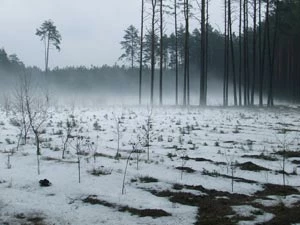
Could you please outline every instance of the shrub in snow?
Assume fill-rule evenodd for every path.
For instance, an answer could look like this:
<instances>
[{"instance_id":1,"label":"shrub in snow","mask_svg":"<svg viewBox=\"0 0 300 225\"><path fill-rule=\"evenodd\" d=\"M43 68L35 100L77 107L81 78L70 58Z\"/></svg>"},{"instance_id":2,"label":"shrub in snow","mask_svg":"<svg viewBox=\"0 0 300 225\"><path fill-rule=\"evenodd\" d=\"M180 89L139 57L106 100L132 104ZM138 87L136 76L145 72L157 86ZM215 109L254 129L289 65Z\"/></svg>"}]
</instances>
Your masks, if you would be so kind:
<instances>
[{"instance_id":1,"label":"shrub in snow","mask_svg":"<svg viewBox=\"0 0 300 225\"><path fill-rule=\"evenodd\" d=\"M103 166L101 166L97 168L93 168L93 169L88 171L89 173L95 176L106 175L110 175L112 173L112 169L110 168L106 168Z\"/></svg>"},{"instance_id":2,"label":"shrub in snow","mask_svg":"<svg viewBox=\"0 0 300 225\"><path fill-rule=\"evenodd\" d=\"M99 121L95 121L93 124L94 130L100 131L101 129L101 127L99 123L97 122Z\"/></svg>"},{"instance_id":3,"label":"shrub in snow","mask_svg":"<svg viewBox=\"0 0 300 225\"><path fill-rule=\"evenodd\" d=\"M42 179L44 180L40 180L39 183L41 187L46 187L51 186L51 182L47 179Z\"/></svg>"},{"instance_id":4,"label":"shrub in snow","mask_svg":"<svg viewBox=\"0 0 300 225\"><path fill-rule=\"evenodd\" d=\"M8 145L14 144L16 143L8 138L5 139L5 140Z\"/></svg>"},{"instance_id":5,"label":"shrub in snow","mask_svg":"<svg viewBox=\"0 0 300 225\"><path fill-rule=\"evenodd\" d=\"M9 123L13 126L18 127L22 126L21 125L20 121L15 118L10 118L10 119Z\"/></svg>"}]
</instances>

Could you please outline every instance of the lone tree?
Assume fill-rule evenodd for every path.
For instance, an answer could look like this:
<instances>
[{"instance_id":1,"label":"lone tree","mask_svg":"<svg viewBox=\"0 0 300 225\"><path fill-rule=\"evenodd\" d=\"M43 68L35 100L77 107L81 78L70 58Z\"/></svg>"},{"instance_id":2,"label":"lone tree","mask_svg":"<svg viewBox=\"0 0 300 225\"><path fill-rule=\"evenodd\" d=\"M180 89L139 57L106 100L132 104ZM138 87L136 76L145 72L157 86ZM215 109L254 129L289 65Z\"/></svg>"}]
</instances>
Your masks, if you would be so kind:
<instances>
[{"instance_id":1,"label":"lone tree","mask_svg":"<svg viewBox=\"0 0 300 225\"><path fill-rule=\"evenodd\" d=\"M135 67L134 66L134 62L135 62L138 60L139 52L140 37L138 35L138 30L132 25L131 25L125 30L125 34L123 37L124 40L120 42L121 45L123 50L125 51L119 58L120 60L124 59L130 61L131 63L131 68Z\"/></svg>"},{"instance_id":2,"label":"lone tree","mask_svg":"<svg viewBox=\"0 0 300 225\"><path fill-rule=\"evenodd\" d=\"M40 28L36 30L36 35L41 37L41 41L45 42L44 43L45 53L45 73L49 72L48 71L48 67L49 57L50 46L52 45L59 51L60 51L60 47L61 41L62 39L60 34L53 22L54 21L48 20L47 20L43 22Z\"/></svg>"}]
</instances>

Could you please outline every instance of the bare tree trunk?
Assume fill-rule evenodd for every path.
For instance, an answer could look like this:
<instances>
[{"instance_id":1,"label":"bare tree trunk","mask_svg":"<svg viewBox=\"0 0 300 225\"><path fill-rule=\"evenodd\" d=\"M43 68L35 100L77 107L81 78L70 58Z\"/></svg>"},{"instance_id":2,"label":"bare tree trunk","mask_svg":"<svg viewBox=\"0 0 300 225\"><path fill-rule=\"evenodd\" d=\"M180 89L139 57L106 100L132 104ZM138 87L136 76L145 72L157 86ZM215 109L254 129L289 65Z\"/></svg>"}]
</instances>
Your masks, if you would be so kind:
<instances>
[{"instance_id":1,"label":"bare tree trunk","mask_svg":"<svg viewBox=\"0 0 300 225\"><path fill-rule=\"evenodd\" d=\"M164 47L163 42L163 0L160 0L160 71L159 88L159 102L161 106L162 104L162 100L163 82L163 45Z\"/></svg>"},{"instance_id":2,"label":"bare tree trunk","mask_svg":"<svg viewBox=\"0 0 300 225\"><path fill-rule=\"evenodd\" d=\"M267 52L269 67L269 85L268 96L267 105L270 106L270 95L272 86L273 78L273 72L271 68L272 67L271 56L271 48L270 31L269 15L270 11L270 0L267 0L266 3L266 16L265 20L266 26L266 32L267 40L267 44L268 54Z\"/></svg>"},{"instance_id":3,"label":"bare tree trunk","mask_svg":"<svg viewBox=\"0 0 300 225\"><path fill-rule=\"evenodd\" d=\"M34 130L35 137L36 141L37 153L37 170L39 176L40 174L40 154L41 156L40 147L40 143L39 136L38 132Z\"/></svg>"},{"instance_id":4,"label":"bare tree trunk","mask_svg":"<svg viewBox=\"0 0 300 225\"><path fill-rule=\"evenodd\" d=\"M176 105L178 105L178 36L177 13L177 0L174 0L174 9L175 25L175 74L176 78L175 85L176 86L175 89L176 101Z\"/></svg>"},{"instance_id":5,"label":"bare tree trunk","mask_svg":"<svg viewBox=\"0 0 300 225\"><path fill-rule=\"evenodd\" d=\"M189 91L189 0L184 0L184 7L185 25L185 43L184 47L185 51L184 58L184 94L183 105L189 105L190 101L189 96L190 89Z\"/></svg>"},{"instance_id":6,"label":"bare tree trunk","mask_svg":"<svg viewBox=\"0 0 300 225\"><path fill-rule=\"evenodd\" d=\"M123 177L122 186L122 192L121 190L122 195L125 194L125 180L127 172L127 170L130 158L131 158L131 155L135 150L134 146L132 150L130 153L127 158L126 163L126 164Z\"/></svg>"},{"instance_id":7,"label":"bare tree trunk","mask_svg":"<svg viewBox=\"0 0 300 225\"><path fill-rule=\"evenodd\" d=\"M49 57L50 41L49 35L48 33L47 45L46 58L45 73L47 74L48 73L48 69Z\"/></svg>"},{"instance_id":8,"label":"bare tree trunk","mask_svg":"<svg viewBox=\"0 0 300 225\"><path fill-rule=\"evenodd\" d=\"M244 49L244 71L244 105L248 105L249 103L249 83L248 64L248 9L248 0L244 0L243 6L244 22L244 27L243 25L244 31L244 41L243 45Z\"/></svg>"},{"instance_id":9,"label":"bare tree trunk","mask_svg":"<svg viewBox=\"0 0 300 225\"><path fill-rule=\"evenodd\" d=\"M228 106L228 74L229 70L228 61L229 56L228 43L228 17L227 0L224 0L225 11L224 16L225 21L224 22L224 41L225 39L224 46L224 71L223 90L223 104L224 106Z\"/></svg>"},{"instance_id":10,"label":"bare tree trunk","mask_svg":"<svg viewBox=\"0 0 300 225\"><path fill-rule=\"evenodd\" d=\"M259 38L258 42L259 42L258 46L258 50L259 58L258 56L259 61L258 65L259 71L259 105L260 107L263 106L263 98L262 91L263 87L262 70L262 32L261 25L262 27L261 20L261 1L263 0L258 0L259 16L258 15L259 20L259 24L258 37Z\"/></svg>"},{"instance_id":11,"label":"bare tree trunk","mask_svg":"<svg viewBox=\"0 0 300 225\"><path fill-rule=\"evenodd\" d=\"M206 5L205 7L206 0L202 0L201 3L201 65L200 84L200 105L206 106L206 97L205 93L206 79L206 55L206 15L205 13L206 9Z\"/></svg>"},{"instance_id":12,"label":"bare tree trunk","mask_svg":"<svg viewBox=\"0 0 300 225\"><path fill-rule=\"evenodd\" d=\"M44 53L45 67L45 74L47 70L47 48L48 50L47 45L48 41L46 40L46 36L44 39Z\"/></svg>"},{"instance_id":13,"label":"bare tree trunk","mask_svg":"<svg viewBox=\"0 0 300 225\"><path fill-rule=\"evenodd\" d=\"M245 0L246 2L245 7L246 5L245 11L246 9L246 18L245 16L246 24L246 57L245 63L246 61L246 66L247 87L247 105L251 104L250 103L250 77L249 62L249 0Z\"/></svg>"},{"instance_id":14,"label":"bare tree trunk","mask_svg":"<svg viewBox=\"0 0 300 225\"><path fill-rule=\"evenodd\" d=\"M132 47L131 49L131 67L132 71L134 67L134 51ZM133 40L131 40L131 46L134 46Z\"/></svg>"},{"instance_id":15,"label":"bare tree trunk","mask_svg":"<svg viewBox=\"0 0 300 225\"><path fill-rule=\"evenodd\" d=\"M234 105L237 106L237 99L236 82L235 64L235 56L234 52L233 37L232 27L231 10L231 1L228 1L228 22L229 36L230 40L231 56L232 71L233 85L233 91L234 101Z\"/></svg>"},{"instance_id":16,"label":"bare tree trunk","mask_svg":"<svg viewBox=\"0 0 300 225\"><path fill-rule=\"evenodd\" d=\"M264 30L263 43L261 55L261 59L260 76L260 88L259 86L260 92L260 96L259 105L262 106L263 106L263 94L264 78L265 60L266 47L267 37L268 24L267 21L266 21L265 20ZM268 20L267 11L266 14L266 20L267 20ZM260 15L261 13L261 2L260 3ZM260 16L260 20L261 22L261 18ZM259 0L261 1L262 1L263 0Z\"/></svg>"},{"instance_id":17,"label":"bare tree trunk","mask_svg":"<svg viewBox=\"0 0 300 225\"><path fill-rule=\"evenodd\" d=\"M204 90L206 103L207 105L207 91L208 75L208 44L209 46L208 42L209 38L208 40L209 22L208 23L209 16L208 12L209 6L209 0L206 0L206 40L205 53L206 57L205 64L205 81L206 81L204 85Z\"/></svg>"},{"instance_id":18,"label":"bare tree trunk","mask_svg":"<svg viewBox=\"0 0 300 225\"><path fill-rule=\"evenodd\" d=\"M239 3L239 86L239 104L241 107L242 103L242 0L240 0Z\"/></svg>"},{"instance_id":19,"label":"bare tree trunk","mask_svg":"<svg viewBox=\"0 0 300 225\"><path fill-rule=\"evenodd\" d=\"M140 43L140 54L139 71L139 102L140 106L142 102L142 84L143 66L143 39L144 33L143 35L144 29L144 0L142 0L141 13L141 26Z\"/></svg>"},{"instance_id":20,"label":"bare tree trunk","mask_svg":"<svg viewBox=\"0 0 300 225\"><path fill-rule=\"evenodd\" d=\"M253 0L254 2L253 8L254 13L253 20L253 60L253 67L252 71L253 75L251 91L251 105L254 105L254 96L256 81L256 55L257 57L256 50L256 42L257 36L256 38L257 32L257 26L256 28L257 20L257 0Z\"/></svg>"},{"instance_id":21,"label":"bare tree trunk","mask_svg":"<svg viewBox=\"0 0 300 225\"><path fill-rule=\"evenodd\" d=\"M279 17L278 6L279 2L280 1L276 0L276 7L275 24L273 40L273 45L271 50L270 36L268 39L269 39L269 51L270 69L270 80L269 87L268 102L268 106L273 106L274 104L273 88L274 72L275 54L277 42L277 29L279 21ZM272 54L271 52L272 49ZM269 31L268 32L269 34Z\"/></svg>"},{"instance_id":22,"label":"bare tree trunk","mask_svg":"<svg viewBox=\"0 0 300 225\"><path fill-rule=\"evenodd\" d=\"M155 64L155 16L157 0L152 0L152 18L151 41L151 97L150 101L151 105L153 105L154 89L154 82Z\"/></svg>"}]
</instances>

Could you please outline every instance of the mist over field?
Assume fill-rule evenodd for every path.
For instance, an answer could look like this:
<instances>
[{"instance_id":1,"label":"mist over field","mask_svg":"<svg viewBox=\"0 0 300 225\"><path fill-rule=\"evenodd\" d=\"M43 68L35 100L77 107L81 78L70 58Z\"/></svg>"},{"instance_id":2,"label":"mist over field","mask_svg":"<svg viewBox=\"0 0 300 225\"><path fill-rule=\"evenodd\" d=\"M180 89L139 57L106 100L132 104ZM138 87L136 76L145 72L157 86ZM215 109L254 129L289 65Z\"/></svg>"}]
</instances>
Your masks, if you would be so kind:
<instances>
[{"instance_id":1,"label":"mist over field","mask_svg":"<svg viewBox=\"0 0 300 225\"><path fill-rule=\"evenodd\" d=\"M64 71L52 71L46 76L42 71L34 69L29 69L29 72L21 71L15 73L1 72L1 88L0 92L2 97L12 95L16 92L22 76L29 76L33 86L40 90L48 90L54 103L71 103L79 106L104 105L138 105L138 87L137 85L139 77L138 70L124 69L118 67L114 68L107 67L96 71L86 69L82 71L71 70L66 72ZM209 94L208 105L222 105L222 79L213 76L209 76L208 84ZM165 75L163 82L164 84L163 93L165 105L175 105L175 90L174 86L175 82L175 75L173 71L169 71ZM191 76L196 80L191 85L191 105L199 105L199 87L200 81L196 74ZM150 105L149 71L143 75L143 83L142 87L143 91L143 105ZM155 81L155 96L158 97L158 78ZM183 99L182 89L179 93L179 98ZM180 85L182 88L183 82L180 78Z\"/></svg>"}]
</instances>

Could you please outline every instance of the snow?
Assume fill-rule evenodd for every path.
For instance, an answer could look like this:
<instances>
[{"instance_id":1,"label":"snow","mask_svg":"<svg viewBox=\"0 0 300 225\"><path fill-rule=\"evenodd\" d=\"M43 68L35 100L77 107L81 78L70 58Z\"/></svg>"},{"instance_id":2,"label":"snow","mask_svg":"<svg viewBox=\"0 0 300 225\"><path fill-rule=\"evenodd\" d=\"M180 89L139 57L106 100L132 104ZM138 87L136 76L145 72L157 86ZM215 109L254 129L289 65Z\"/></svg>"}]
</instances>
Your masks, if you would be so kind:
<instances>
[{"instance_id":1,"label":"snow","mask_svg":"<svg viewBox=\"0 0 300 225\"><path fill-rule=\"evenodd\" d=\"M192 107L187 109L178 107L149 108L145 107L121 107L98 107L82 108L54 107L49 112L49 117L43 128L46 132L40 136L46 141L42 143L41 174L37 175L36 148L33 133L28 134L30 138L26 145L22 145L10 158L11 169L6 168L9 152L15 148L18 138L18 129L8 121L16 115L2 111L0 115L0 142L0 224L20 224L22 215L44 218L45 224L70 224L75 225L110 224L192 224L196 222L198 208L169 201L168 197L157 197L147 190L171 190L174 184L193 185L201 185L207 189L231 192L231 180L223 176L214 176L204 175L203 170L217 174L231 176L230 164L235 162L242 163L249 161L272 170L258 172L243 170L237 167L234 172L234 176L258 182L259 183L234 182L234 193L250 195L262 189L264 183L282 184L282 174L274 172L282 170L281 156L272 154L282 149L282 144L285 139L293 140L286 146L288 150L299 151L299 107L279 109L259 109L225 108L218 107L204 108ZM75 149L76 139L70 140L65 159L62 159L62 137L65 133L65 128L58 123L64 124L71 114L75 117L77 126L71 134L75 136L82 136L81 150L88 153L80 156L81 168L81 182L78 183L77 155ZM172 215L156 218L133 215L127 212L121 212L116 208L85 203L82 200L89 196L94 196L98 199L120 206L127 206L139 209L162 209ZM152 123L150 153L150 160L147 162L147 147L137 146L143 151L139 157L139 165L137 170L137 153L132 153L125 178L125 193L122 195L122 185L127 159L132 149L132 143L139 143L139 138L143 138L143 129L150 114ZM116 117L121 119L120 151L121 159L115 159L117 147ZM253 224L270 220L273 215L266 213L258 215L254 221L242 221L238 224ZM248 217L255 208L246 205L233 207L237 213ZM287 185L300 186L299 174L286 176ZM241 157L245 155L262 155L274 156L277 160L273 161ZM146 176L157 178L158 182L150 183L132 182L131 180ZM296 158L287 159L285 171L291 174L296 166L296 172L299 173L299 168L291 162ZM101 168L112 173L106 175L94 176L88 172L95 168ZM290 206L300 200L299 196L295 195L284 198L284 204ZM38 180L46 178L53 184L49 187L40 188ZM260 203L266 205L279 204L276 195L273 200L261 200ZM182 172L174 167L183 166L192 168L196 172L192 173ZM103 154L94 161L92 148L88 146L92 142L96 152ZM195 195L206 195L200 191L185 189L179 191L189 192ZM181 156L192 158L203 158L211 161L182 160ZM96 121L101 127L95 131L94 126ZM283 128L291 130L285 134L280 132ZM63 135L57 135L59 130L63 130Z\"/></svg>"}]
</instances>

